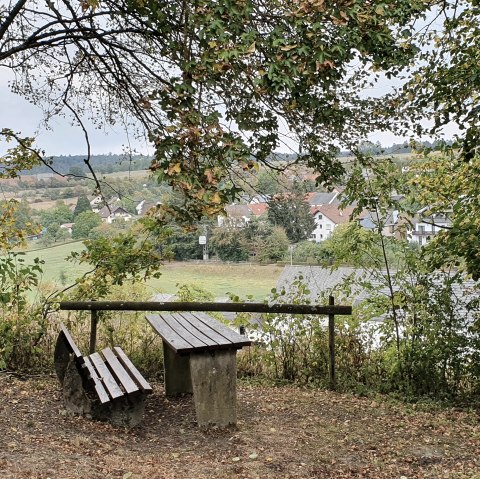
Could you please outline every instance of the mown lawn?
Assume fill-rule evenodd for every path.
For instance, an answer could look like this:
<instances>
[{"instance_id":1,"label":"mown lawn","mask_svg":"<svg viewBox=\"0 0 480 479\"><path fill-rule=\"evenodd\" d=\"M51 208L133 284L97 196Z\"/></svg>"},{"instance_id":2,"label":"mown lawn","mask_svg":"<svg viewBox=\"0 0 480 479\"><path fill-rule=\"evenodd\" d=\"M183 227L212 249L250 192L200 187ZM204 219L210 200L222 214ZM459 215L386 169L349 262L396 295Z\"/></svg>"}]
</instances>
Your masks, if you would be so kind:
<instances>
[{"instance_id":1,"label":"mown lawn","mask_svg":"<svg viewBox=\"0 0 480 479\"><path fill-rule=\"evenodd\" d=\"M228 293L232 293L244 299L248 296L252 296L256 300L263 300L275 285L284 266L249 264L232 264L192 262L184 263L165 263L162 269L162 275L160 279L150 281L150 285L159 291L167 293L175 293L177 289L177 284L195 284L213 293L215 297L225 297Z\"/></svg>"},{"instance_id":2,"label":"mown lawn","mask_svg":"<svg viewBox=\"0 0 480 479\"><path fill-rule=\"evenodd\" d=\"M179 284L191 284L199 286L212 293L216 297L225 297L229 293L235 294L242 298L251 296L256 300L263 300L275 285L283 267L275 265L241 264L205 263L201 262L177 262L165 263L161 268L162 276L158 279L152 279L147 284L147 288L151 291L152 295L159 292L173 294L177 291ZM31 263L36 256L45 261L43 266L44 272L42 280L46 282L54 282L60 285L62 276L65 284L69 284L90 269L88 266L80 265L69 262L64 259L73 251L80 251L83 247L82 242L73 242L45 248L31 249L26 254L26 261Z\"/></svg>"}]
</instances>

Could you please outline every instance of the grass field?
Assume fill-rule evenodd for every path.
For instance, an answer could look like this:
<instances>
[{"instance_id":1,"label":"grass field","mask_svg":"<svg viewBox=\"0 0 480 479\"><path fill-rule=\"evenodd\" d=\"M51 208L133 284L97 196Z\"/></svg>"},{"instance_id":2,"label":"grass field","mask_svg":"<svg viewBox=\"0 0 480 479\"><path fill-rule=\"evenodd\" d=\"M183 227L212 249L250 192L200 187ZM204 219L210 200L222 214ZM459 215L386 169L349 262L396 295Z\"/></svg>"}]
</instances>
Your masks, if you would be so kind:
<instances>
[{"instance_id":1,"label":"grass field","mask_svg":"<svg viewBox=\"0 0 480 479\"><path fill-rule=\"evenodd\" d=\"M164 264L161 268L162 276L158 279L151 279L146 286L153 295L160 292L173 294L178 290L177 284L195 284L214 294L215 297L224 297L229 293L233 293L243 298L250 295L256 300L263 300L274 286L284 266L272 265L207 263L199 262L173 262ZM83 247L82 242L75 242L39 249L31 249L26 254L26 261L31 263L36 256L45 261L43 281L60 283L61 275L70 284L88 270L87 266L81 266L66 261L65 258L73 251L80 251Z\"/></svg>"},{"instance_id":2,"label":"grass field","mask_svg":"<svg viewBox=\"0 0 480 479\"><path fill-rule=\"evenodd\" d=\"M217 297L224 297L229 293L233 293L243 298L250 295L257 300L263 300L275 285L284 266L250 264L194 263L177 263L166 263L162 269L162 275L160 279L151 281L150 285L158 291L169 293L174 293L177 289L176 284L193 283L211 292Z\"/></svg>"}]
</instances>

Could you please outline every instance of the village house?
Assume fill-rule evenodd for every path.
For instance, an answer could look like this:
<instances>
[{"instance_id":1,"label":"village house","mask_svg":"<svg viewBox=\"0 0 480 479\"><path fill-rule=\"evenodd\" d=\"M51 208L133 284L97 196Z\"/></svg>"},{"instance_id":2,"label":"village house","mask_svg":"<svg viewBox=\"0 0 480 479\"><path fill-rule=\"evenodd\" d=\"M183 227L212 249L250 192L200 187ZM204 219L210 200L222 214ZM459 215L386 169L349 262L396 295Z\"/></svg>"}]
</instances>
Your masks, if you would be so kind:
<instances>
[{"instance_id":1,"label":"village house","mask_svg":"<svg viewBox=\"0 0 480 479\"><path fill-rule=\"evenodd\" d=\"M217 223L219 227L245 227L254 217L259 218L267 212L269 206L265 203L251 203L247 204L239 204L227 205L225 208L225 215L218 216Z\"/></svg>"},{"instance_id":2,"label":"village house","mask_svg":"<svg viewBox=\"0 0 480 479\"><path fill-rule=\"evenodd\" d=\"M426 245L429 241L441 231L451 226L451 222L446 213L428 215L428 206L418 211L412 222L412 228L408 233L408 238L410 242L422 246Z\"/></svg>"},{"instance_id":3,"label":"village house","mask_svg":"<svg viewBox=\"0 0 480 479\"><path fill-rule=\"evenodd\" d=\"M338 204L323 204L325 205L313 206L310 209L315 221L315 229L311 234L310 241L321 242L329 238L332 233L337 226L350 222L352 213L354 208L352 207L346 207L344 210L340 209Z\"/></svg>"},{"instance_id":4,"label":"village house","mask_svg":"<svg viewBox=\"0 0 480 479\"><path fill-rule=\"evenodd\" d=\"M123 208L119 206L104 206L99 212L102 222L109 224L122 221L127 222L132 220L133 216L127 211Z\"/></svg>"}]
</instances>

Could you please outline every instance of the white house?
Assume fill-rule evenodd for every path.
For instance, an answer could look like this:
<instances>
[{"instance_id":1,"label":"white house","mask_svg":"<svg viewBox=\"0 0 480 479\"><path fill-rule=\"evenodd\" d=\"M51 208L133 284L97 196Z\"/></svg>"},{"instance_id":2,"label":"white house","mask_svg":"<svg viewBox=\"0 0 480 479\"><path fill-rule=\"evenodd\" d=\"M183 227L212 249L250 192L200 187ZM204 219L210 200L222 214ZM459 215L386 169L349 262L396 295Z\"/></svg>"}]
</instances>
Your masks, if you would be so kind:
<instances>
[{"instance_id":1,"label":"white house","mask_svg":"<svg viewBox=\"0 0 480 479\"><path fill-rule=\"evenodd\" d=\"M436 216L436 217L427 218L423 218L413 222L414 229L409 232L409 239L411 243L417 244L421 246L425 245L436 235L447 227L447 229L450 225L448 218Z\"/></svg>"},{"instance_id":2,"label":"white house","mask_svg":"<svg viewBox=\"0 0 480 479\"><path fill-rule=\"evenodd\" d=\"M141 200L137 205L135 208L136 212L138 216L144 216L148 211L161 205L161 201L152 202L152 201L149 202L145 200Z\"/></svg>"},{"instance_id":3,"label":"white house","mask_svg":"<svg viewBox=\"0 0 480 479\"><path fill-rule=\"evenodd\" d=\"M110 224L116 222L122 221L127 222L132 220L133 216L129 213L124 208L117 206L110 206L112 207L105 206L98 212L103 222Z\"/></svg>"},{"instance_id":4,"label":"white house","mask_svg":"<svg viewBox=\"0 0 480 479\"><path fill-rule=\"evenodd\" d=\"M249 204L239 204L227 205L225 208L225 215L219 216L217 220L219 227L225 226L232 227L245 227L252 218L259 217L265 214L268 209L268 205L265 203L251 203Z\"/></svg>"},{"instance_id":5,"label":"white house","mask_svg":"<svg viewBox=\"0 0 480 479\"><path fill-rule=\"evenodd\" d=\"M346 207L345 209L341 210L337 204L325 204L327 205L313 206L310 210L314 218L315 224L316 225L314 230L311 234L310 241L321 242L327 239L338 225L347 223L351 221L351 217L354 207Z\"/></svg>"}]
</instances>

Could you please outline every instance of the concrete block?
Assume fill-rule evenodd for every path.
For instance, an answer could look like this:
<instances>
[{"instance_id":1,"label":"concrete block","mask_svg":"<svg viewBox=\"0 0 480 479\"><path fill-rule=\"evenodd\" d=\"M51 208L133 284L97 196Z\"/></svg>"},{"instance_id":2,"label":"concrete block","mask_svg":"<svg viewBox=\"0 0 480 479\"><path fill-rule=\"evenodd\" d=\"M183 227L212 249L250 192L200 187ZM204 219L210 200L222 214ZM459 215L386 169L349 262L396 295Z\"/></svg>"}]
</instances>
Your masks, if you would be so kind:
<instances>
[{"instance_id":1,"label":"concrete block","mask_svg":"<svg viewBox=\"0 0 480 479\"><path fill-rule=\"evenodd\" d=\"M236 349L210 351L190 354L190 367L197 421L200 427L216 426L223 427L236 423Z\"/></svg>"},{"instance_id":2,"label":"concrete block","mask_svg":"<svg viewBox=\"0 0 480 479\"><path fill-rule=\"evenodd\" d=\"M166 396L174 396L180 394L193 392L191 379L190 364L190 360L189 356L179 356L164 340L163 344L164 356L165 386L165 392Z\"/></svg>"}]
</instances>

